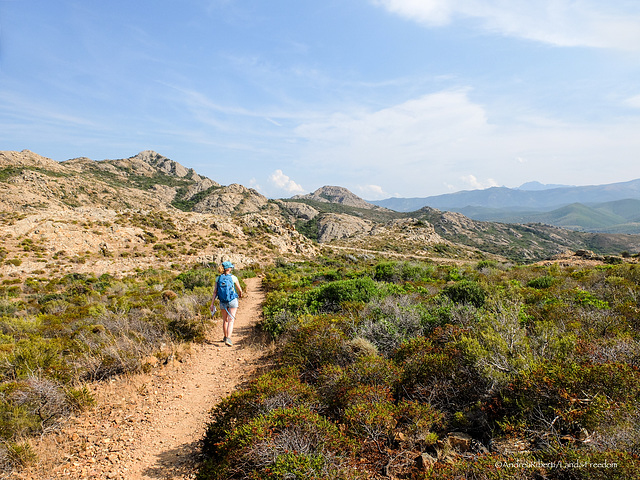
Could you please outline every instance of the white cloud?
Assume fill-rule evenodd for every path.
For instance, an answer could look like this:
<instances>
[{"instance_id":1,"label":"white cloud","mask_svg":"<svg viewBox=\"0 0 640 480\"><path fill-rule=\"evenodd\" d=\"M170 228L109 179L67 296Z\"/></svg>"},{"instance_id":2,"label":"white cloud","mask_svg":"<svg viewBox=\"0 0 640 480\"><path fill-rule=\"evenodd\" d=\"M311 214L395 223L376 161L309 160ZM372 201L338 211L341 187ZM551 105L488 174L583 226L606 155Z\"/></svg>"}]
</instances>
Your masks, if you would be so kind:
<instances>
[{"instance_id":1,"label":"white cloud","mask_svg":"<svg viewBox=\"0 0 640 480\"><path fill-rule=\"evenodd\" d=\"M395 168L399 170L426 159L436 160L441 157L455 155L456 146L462 146L472 137L488 134L491 129L488 125L484 109L480 106L469 101L466 90L440 92L427 95L376 111L360 111L334 114L323 120L304 124L296 128L296 133L305 140L311 142L314 150L310 155L321 155L315 162L347 169Z\"/></svg>"},{"instance_id":2,"label":"white cloud","mask_svg":"<svg viewBox=\"0 0 640 480\"><path fill-rule=\"evenodd\" d=\"M261 186L258 182L256 178L251 178L249 182L249 185L250 187L256 189L254 190L262 191L262 187Z\"/></svg>"},{"instance_id":3,"label":"white cloud","mask_svg":"<svg viewBox=\"0 0 640 480\"><path fill-rule=\"evenodd\" d=\"M375 4L382 6L391 12L428 26L445 25L452 22L457 17L465 17L480 20L483 29L503 35L524 38L560 46L580 46L634 50L640 49L640 10L637 5L625 4L626 10L614 3L596 2L592 0L511 0L507 2L503 0L370 0Z\"/></svg>"},{"instance_id":4,"label":"white cloud","mask_svg":"<svg viewBox=\"0 0 640 480\"><path fill-rule=\"evenodd\" d=\"M640 95L636 95L625 100L624 103L628 106L634 108L639 108L640 110Z\"/></svg>"},{"instance_id":5,"label":"white cloud","mask_svg":"<svg viewBox=\"0 0 640 480\"><path fill-rule=\"evenodd\" d=\"M304 193L305 191L301 186L291 179L291 178L284 174L282 170L278 169L272 173L269 177L269 181L278 188L284 190L289 193L293 194L298 193Z\"/></svg>"},{"instance_id":6,"label":"white cloud","mask_svg":"<svg viewBox=\"0 0 640 480\"><path fill-rule=\"evenodd\" d=\"M496 187L500 185L494 180L490 178L483 182L478 180L474 175L467 175L460 178L466 186L467 185L472 189L484 189L492 187Z\"/></svg>"},{"instance_id":7,"label":"white cloud","mask_svg":"<svg viewBox=\"0 0 640 480\"><path fill-rule=\"evenodd\" d=\"M409 17L421 23L432 25L443 25L449 22L454 11L454 7L451 1L447 0L373 0L375 4L381 5L385 7L390 11L404 17Z\"/></svg>"},{"instance_id":8,"label":"white cloud","mask_svg":"<svg viewBox=\"0 0 640 480\"><path fill-rule=\"evenodd\" d=\"M375 111L344 111L302 124L295 131L302 146L297 157L314 176L336 184L358 184L366 177L368 185L384 185L388 191L402 191L401 196L426 196L442 193L443 188L453 191L502 185L518 185L530 180L540 178L540 172L552 172L554 183L577 184L594 184L593 173L598 171L600 180L605 183L640 177L640 169L633 160L632 153L640 150L640 118L626 118L608 123L569 122L527 111L524 117L505 116L503 111L473 102L469 97L469 88L429 94ZM375 198L360 190L362 197Z\"/></svg>"},{"instance_id":9,"label":"white cloud","mask_svg":"<svg viewBox=\"0 0 640 480\"><path fill-rule=\"evenodd\" d=\"M357 194L361 197L368 200L376 200L388 198L391 196L380 186L371 184L372 185L360 185L355 187Z\"/></svg>"}]
</instances>

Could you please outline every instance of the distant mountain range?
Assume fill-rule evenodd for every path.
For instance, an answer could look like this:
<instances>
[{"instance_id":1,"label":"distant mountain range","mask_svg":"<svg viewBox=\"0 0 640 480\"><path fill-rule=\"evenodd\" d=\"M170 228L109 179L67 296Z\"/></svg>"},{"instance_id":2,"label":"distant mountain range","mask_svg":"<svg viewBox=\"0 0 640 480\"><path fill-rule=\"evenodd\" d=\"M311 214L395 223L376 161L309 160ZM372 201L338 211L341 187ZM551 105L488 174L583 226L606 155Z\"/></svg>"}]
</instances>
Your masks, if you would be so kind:
<instances>
[{"instance_id":1,"label":"distant mountain range","mask_svg":"<svg viewBox=\"0 0 640 480\"><path fill-rule=\"evenodd\" d=\"M539 182L535 181L531 181L524 184L516 188L516 190L522 190L533 191L546 190L556 188L569 188L574 187L569 185L555 184L543 184Z\"/></svg>"},{"instance_id":2,"label":"distant mountain range","mask_svg":"<svg viewBox=\"0 0 640 480\"><path fill-rule=\"evenodd\" d=\"M511 223L544 223L571 229L595 232L624 233L640 233L640 178L626 182L589 186L566 186L544 185L537 182L530 182L516 189L504 187L494 187L482 190L465 191L449 194L419 198L393 198L370 202L400 212L416 211L425 206L441 210L457 212L476 220Z\"/></svg>"},{"instance_id":3,"label":"distant mountain range","mask_svg":"<svg viewBox=\"0 0 640 480\"><path fill-rule=\"evenodd\" d=\"M443 210L453 210L468 207L547 209L552 209L574 203L600 203L626 199L640 199L640 178L627 182L589 186L568 186L539 190L515 189L504 187L493 187L481 190L463 191L455 193L419 198L392 198L369 202L397 211L414 211L426 206Z\"/></svg>"}]
</instances>

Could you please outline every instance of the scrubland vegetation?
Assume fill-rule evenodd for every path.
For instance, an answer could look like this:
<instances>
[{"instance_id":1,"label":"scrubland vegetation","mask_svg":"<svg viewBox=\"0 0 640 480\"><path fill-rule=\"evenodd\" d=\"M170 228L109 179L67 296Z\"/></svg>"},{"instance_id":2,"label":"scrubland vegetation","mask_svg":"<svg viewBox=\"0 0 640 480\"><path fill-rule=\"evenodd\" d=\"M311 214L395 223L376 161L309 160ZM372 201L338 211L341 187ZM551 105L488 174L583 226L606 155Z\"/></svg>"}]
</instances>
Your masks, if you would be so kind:
<instances>
[{"instance_id":1,"label":"scrubland vegetation","mask_svg":"<svg viewBox=\"0 0 640 480\"><path fill-rule=\"evenodd\" d=\"M70 274L60 277L4 278L0 284L0 464L5 468L32 460L33 455L24 439L55 428L61 419L94 403L91 391L84 386L88 381L108 379L115 375L141 371L181 355L190 342L201 342L211 321L208 309L215 272L207 268L198 268L178 274L165 270L147 270L119 279L110 275Z\"/></svg>"},{"instance_id":2,"label":"scrubland vegetation","mask_svg":"<svg viewBox=\"0 0 640 480\"><path fill-rule=\"evenodd\" d=\"M636 479L640 468L640 265L627 263L594 267L508 266L486 261L465 267L399 262L352 262L325 258L313 263L277 262L262 281L268 291L262 328L277 341L277 366L222 401L212 411L203 446L206 461L200 472L200 479L344 479L377 478L446 479Z\"/></svg>"}]
</instances>

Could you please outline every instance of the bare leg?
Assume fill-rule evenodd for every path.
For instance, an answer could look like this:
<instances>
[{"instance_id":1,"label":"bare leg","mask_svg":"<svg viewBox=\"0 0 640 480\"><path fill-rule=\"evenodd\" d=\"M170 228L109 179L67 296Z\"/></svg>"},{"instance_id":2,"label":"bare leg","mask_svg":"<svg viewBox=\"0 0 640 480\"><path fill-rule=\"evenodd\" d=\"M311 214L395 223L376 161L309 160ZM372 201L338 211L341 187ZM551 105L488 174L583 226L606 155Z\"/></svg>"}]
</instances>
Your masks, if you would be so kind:
<instances>
[{"instance_id":1,"label":"bare leg","mask_svg":"<svg viewBox=\"0 0 640 480\"><path fill-rule=\"evenodd\" d=\"M238 309L237 307L235 308L229 308L228 314L225 310L225 314L227 315L226 332L226 333L225 337L230 338L232 334L234 325L234 320Z\"/></svg>"},{"instance_id":2,"label":"bare leg","mask_svg":"<svg viewBox=\"0 0 640 480\"><path fill-rule=\"evenodd\" d=\"M226 310L222 308L221 312L222 320L223 335L225 339L228 338L228 314Z\"/></svg>"}]
</instances>

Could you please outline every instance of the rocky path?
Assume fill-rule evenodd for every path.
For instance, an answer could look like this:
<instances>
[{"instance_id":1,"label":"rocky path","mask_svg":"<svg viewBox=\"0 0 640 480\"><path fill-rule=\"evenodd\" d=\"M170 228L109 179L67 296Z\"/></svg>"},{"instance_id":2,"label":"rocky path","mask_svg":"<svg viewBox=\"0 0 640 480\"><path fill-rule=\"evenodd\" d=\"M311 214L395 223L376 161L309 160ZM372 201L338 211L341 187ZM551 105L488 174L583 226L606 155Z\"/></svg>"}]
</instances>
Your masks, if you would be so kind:
<instances>
[{"instance_id":1,"label":"rocky path","mask_svg":"<svg viewBox=\"0 0 640 480\"><path fill-rule=\"evenodd\" d=\"M240 305L234 331L234 347L227 347L222 342L221 328L216 328L210 343L193 346L183 362L175 361L148 374L120 378L91 387L99 406L65 423L60 432L44 436L35 446L39 459L38 465L16 475L15 479L122 479L131 480L166 479L179 480L195 478L199 452L199 442L203 436L211 407L249 377L258 368L264 349L255 336L254 326L260 314L260 307L263 297L259 278L246 279L246 294Z\"/></svg>"}]
</instances>

